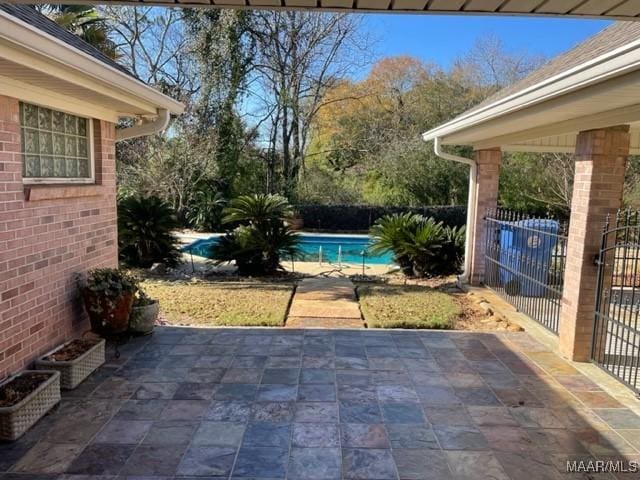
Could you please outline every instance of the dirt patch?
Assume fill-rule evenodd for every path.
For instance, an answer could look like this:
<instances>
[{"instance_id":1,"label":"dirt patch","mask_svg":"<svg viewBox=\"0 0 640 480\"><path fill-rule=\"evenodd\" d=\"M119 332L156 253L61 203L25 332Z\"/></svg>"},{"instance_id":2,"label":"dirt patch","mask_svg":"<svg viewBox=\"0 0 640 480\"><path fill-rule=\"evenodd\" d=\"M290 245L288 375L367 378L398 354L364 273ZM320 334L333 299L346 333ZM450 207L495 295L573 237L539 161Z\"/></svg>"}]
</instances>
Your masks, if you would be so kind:
<instances>
[{"instance_id":1,"label":"dirt patch","mask_svg":"<svg viewBox=\"0 0 640 480\"><path fill-rule=\"evenodd\" d=\"M455 319L453 328L457 330L486 331L523 331L522 327L496 312L484 300L476 296L470 295L459 290L450 292L460 307L461 311L460 315Z\"/></svg>"},{"instance_id":2,"label":"dirt patch","mask_svg":"<svg viewBox=\"0 0 640 480\"><path fill-rule=\"evenodd\" d=\"M75 339L64 346L55 352L45 357L44 360L54 362L72 361L76 359L93 347L101 340L98 339Z\"/></svg>"},{"instance_id":3,"label":"dirt patch","mask_svg":"<svg viewBox=\"0 0 640 480\"><path fill-rule=\"evenodd\" d=\"M49 373L26 373L15 378L0 387L0 407L10 407L17 404L38 388L43 383L50 378L51 374Z\"/></svg>"}]
</instances>

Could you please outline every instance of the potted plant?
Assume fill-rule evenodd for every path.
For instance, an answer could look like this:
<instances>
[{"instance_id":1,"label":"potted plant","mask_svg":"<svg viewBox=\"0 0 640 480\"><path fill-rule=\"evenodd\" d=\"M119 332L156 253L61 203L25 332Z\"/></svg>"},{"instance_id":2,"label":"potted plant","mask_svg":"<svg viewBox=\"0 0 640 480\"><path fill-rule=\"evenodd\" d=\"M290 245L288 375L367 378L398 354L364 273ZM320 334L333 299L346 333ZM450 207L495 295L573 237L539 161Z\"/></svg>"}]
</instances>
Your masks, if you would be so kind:
<instances>
[{"instance_id":1,"label":"potted plant","mask_svg":"<svg viewBox=\"0 0 640 480\"><path fill-rule=\"evenodd\" d=\"M118 269L104 268L90 271L86 278L81 280L81 289L85 307L90 318L92 331L100 335L108 335L122 333L128 329L129 319L135 294L138 288L137 282L131 275Z\"/></svg>"},{"instance_id":2,"label":"potted plant","mask_svg":"<svg viewBox=\"0 0 640 480\"><path fill-rule=\"evenodd\" d=\"M151 298L141 289L139 289L135 297L129 323L129 330L134 333L145 335L152 333L159 313L159 304L157 300Z\"/></svg>"},{"instance_id":3,"label":"potted plant","mask_svg":"<svg viewBox=\"0 0 640 480\"><path fill-rule=\"evenodd\" d=\"M15 441L60 401L60 375L58 371L28 370L0 382L0 441Z\"/></svg>"},{"instance_id":4,"label":"potted plant","mask_svg":"<svg viewBox=\"0 0 640 480\"><path fill-rule=\"evenodd\" d=\"M59 346L38 359L35 363L35 368L41 370L58 370L61 374L61 388L70 390L75 388L105 362L105 340L98 337L86 337L88 338L76 339Z\"/></svg>"}]
</instances>

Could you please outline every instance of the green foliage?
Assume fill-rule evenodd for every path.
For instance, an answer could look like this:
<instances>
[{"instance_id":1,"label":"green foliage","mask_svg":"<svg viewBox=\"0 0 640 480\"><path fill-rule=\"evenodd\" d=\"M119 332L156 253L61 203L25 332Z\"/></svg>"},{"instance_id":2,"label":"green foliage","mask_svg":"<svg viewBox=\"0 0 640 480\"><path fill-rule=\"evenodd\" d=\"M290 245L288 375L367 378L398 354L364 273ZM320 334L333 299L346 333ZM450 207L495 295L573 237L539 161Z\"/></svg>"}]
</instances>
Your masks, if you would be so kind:
<instances>
[{"instance_id":1,"label":"green foliage","mask_svg":"<svg viewBox=\"0 0 640 480\"><path fill-rule=\"evenodd\" d=\"M442 222L437 222L432 218L417 214L405 213L382 217L369 231L373 241L372 252L378 254L392 252L395 261L407 275L415 275L420 277L442 275L448 275L459 272L464 250L464 227L454 227L444 226Z\"/></svg>"},{"instance_id":2,"label":"green foliage","mask_svg":"<svg viewBox=\"0 0 640 480\"><path fill-rule=\"evenodd\" d=\"M171 232L180 225L173 211L167 203L156 197L147 197L135 196L122 199L118 202L118 236L120 255L120 259L127 265L135 267L148 268L154 263L161 262L171 266L178 263L180 254L177 244L177 240Z\"/></svg>"},{"instance_id":3,"label":"green foliage","mask_svg":"<svg viewBox=\"0 0 640 480\"><path fill-rule=\"evenodd\" d=\"M236 228L229 232L211 247L210 257L218 264L234 261L240 275L272 275L281 269L280 260L282 256L292 257L299 255L298 247L299 237L290 228L286 222L293 214L293 209L284 197L276 195L263 195L242 196L232 200L228 207L224 209L223 223L230 224L240 224Z\"/></svg>"},{"instance_id":4,"label":"green foliage","mask_svg":"<svg viewBox=\"0 0 640 480\"><path fill-rule=\"evenodd\" d=\"M83 40L93 46L112 59L116 59L118 56L116 44L109 37L110 25L101 17L95 7L86 5L71 5L49 4L39 8L41 12L48 16L61 27L73 33L78 36Z\"/></svg>"},{"instance_id":5,"label":"green foliage","mask_svg":"<svg viewBox=\"0 0 640 480\"><path fill-rule=\"evenodd\" d=\"M138 283L137 279L127 272L121 269L105 268L90 270L86 276L79 279L81 287L109 298L116 298L125 293L135 293L138 289Z\"/></svg>"},{"instance_id":6,"label":"green foliage","mask_svg":"<svg viewBox=\"0 0 640 480\"><path fill-rule=\"evenodd\" d=\"M431 218L422 218L417 221L416 228L409 230L407 238L403 240L400 251L409 258L412 264L414 274L419 277L431 276L434 273L433 268L440 250L444 244L445 238L444 229L441 223L437 223ZM455 266L452 266L452 270L455 270Z\"/></svg>"},{"instance_id":7,"label":"green foliage","mask_svg":"<svg viewBox=\"0 0 640 480\"><path fill-rule=\"evenodd\" d=\"M103 300L105 306L110 309L115 308L117 302L122 295L131 294L135 294L139 289L139 287L137 279L125 271L120 269L106 268L90 270L86 276L79 276L78 281L80 288L89 291L98 296ZM102 305L98 302L92 302L89 307L92 313L99 314L103 313Z\"/></svg>"},{"instance_id":8,"label":"green foliage","mask_svg":"<svg viewBox=\"0 0 640 480\"><path fill-rule=\"evenodd\" d=\"M215 232L220 228L222 219L222 210L227 204L226 200L221 193L209 188L205 188L194 193L194 199L189 209L187 216L190 225L196 230L206 232Z\"/></svg>"},{"instance_id":9,"label":"green foliage","mask_svg":"<svg viewBox=\"0 0 640 480\"><path fill-rule=\"evenodd\" d=\"M256 194L241 196L232 200L224 211L223 223L243 223L259 226L263 224L275 221L284 221L293 217L293 208L285 198L279 195L273 194Z\"/></svg>"},{"instance_id":10,"label":"green foliage","mask_svg":"<svg viewBox=\"0 0 640 480\"><path fill-rule=\"evenodd\" d=\"M433 218L437 221L442 221L445 226L463 226L466 222L466 206L462 205L456 206L427 206L417 207L341 204L326 205L322 204L309 204L307 205L297 205L296 208L304 222L305 228L311 228L326 231L340 231L367 232L375 222L383 216L402 213L414 213Z\"/></svg>"},{"instance_id":11,"label":"green foliage","mask_svg":"<svg viewBox=\"0 0 640 480\"><path fill-rule=\"evenodd\" d=\"M371 254L376 255L392 252L394 255L394 260L402 269L407 274L413 274L413 264L408 254L405 249L405 245L409 242L412 234L418 227L423 218L421 215L409 213L403 213L381 217L370 230L370 235L372 239Z\"/></svg>"}]
</instances>

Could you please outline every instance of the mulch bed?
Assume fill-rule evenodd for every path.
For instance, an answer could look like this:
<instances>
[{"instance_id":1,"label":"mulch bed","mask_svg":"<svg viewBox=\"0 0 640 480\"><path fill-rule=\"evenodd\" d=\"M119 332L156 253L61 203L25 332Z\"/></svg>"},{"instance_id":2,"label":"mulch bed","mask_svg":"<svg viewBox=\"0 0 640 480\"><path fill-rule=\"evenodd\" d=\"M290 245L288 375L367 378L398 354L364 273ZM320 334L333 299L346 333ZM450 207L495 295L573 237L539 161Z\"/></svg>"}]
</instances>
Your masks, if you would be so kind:
<instances>
[{"instance_id":1,"label":"mulch bed","mask_svg":"<svg viewBox=\"0 0 640 480\"><path fill-rule=\"evenodd\" d=\"M51 373L27 373L17 377L0 387L0 407L10 407L17 404L38 388L41 384L50 378Z\"/></svg>"},{"instance_id":2,"label":"mulch bed","mask_svg":"<svg viewBox=\"0 0 640 480\"><path fill-rule=\"evenodd\" d=\"M71 361L79 357L98 343L100 339L75 339L60 349L44 358L47 361L56 361L60 362L65 361Z\"/></svg>"}]
</instances>

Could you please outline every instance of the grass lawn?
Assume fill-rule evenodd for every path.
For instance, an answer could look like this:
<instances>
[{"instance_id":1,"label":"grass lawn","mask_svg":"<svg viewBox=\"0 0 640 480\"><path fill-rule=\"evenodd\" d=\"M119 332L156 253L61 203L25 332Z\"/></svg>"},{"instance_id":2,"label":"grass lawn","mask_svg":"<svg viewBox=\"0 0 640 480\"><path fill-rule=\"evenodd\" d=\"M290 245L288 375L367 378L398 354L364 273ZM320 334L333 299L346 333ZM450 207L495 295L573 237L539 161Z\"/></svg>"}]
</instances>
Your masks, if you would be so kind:
<instances>
[{"instance_id":1,"label":"grass lawn","mask_svg":"<svg viewBox=\"0 0 640 480\"><path fill-rule=\"evenodd\" d=\"M382 286L360 285L358 289L361 309L369 328L442 328L446 329L453 328L453 322L461 313L461 308L452 296L443 292L422 286L403 285L399 286L386 285Z\"/></svg>"},{"instance_id":2,"label":"grass lawn","mask_svg":"<svg viewBox=\"0 0 640 480\"><path fill-rule=\"evenodd\" d=\"M168 282L145 281L141 286L149 296L159 300L161 314L170 324L209 326L282 326L285 320L285 316L292 292L292 287L288 285L210 285Z\"/></svg>"}]
</instances>

